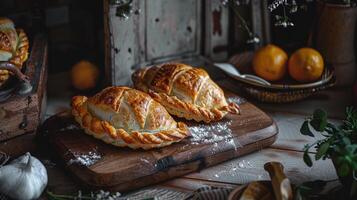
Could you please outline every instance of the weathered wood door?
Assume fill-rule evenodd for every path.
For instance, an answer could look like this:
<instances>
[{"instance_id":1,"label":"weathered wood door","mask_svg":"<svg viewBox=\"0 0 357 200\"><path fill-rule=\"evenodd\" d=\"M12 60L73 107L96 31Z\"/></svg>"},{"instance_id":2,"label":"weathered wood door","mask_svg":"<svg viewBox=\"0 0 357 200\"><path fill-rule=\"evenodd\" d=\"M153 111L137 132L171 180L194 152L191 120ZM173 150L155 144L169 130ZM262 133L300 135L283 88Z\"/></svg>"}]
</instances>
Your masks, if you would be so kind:
<instances>
[{"instance_id":1,"label":"weathered wood door","mask_svg":"<svg viewBox=\"0 0 357 200\"><path fill-rule=\"evenodd\" d=\"M138 68L155 63L176 59L201 55L210 57L216 60L221 60L227 58L228 24L228 9L220 5L220 0L211 0L207 1L199 0L133 0L133 9L140 12L134 12L126 21L116 16L116 5L112 5L106 0L104 4L106 48L106 76L109 84L116 85L125 85L131 83L130 77L133 71Z\"/></svg>"}]
</instances>

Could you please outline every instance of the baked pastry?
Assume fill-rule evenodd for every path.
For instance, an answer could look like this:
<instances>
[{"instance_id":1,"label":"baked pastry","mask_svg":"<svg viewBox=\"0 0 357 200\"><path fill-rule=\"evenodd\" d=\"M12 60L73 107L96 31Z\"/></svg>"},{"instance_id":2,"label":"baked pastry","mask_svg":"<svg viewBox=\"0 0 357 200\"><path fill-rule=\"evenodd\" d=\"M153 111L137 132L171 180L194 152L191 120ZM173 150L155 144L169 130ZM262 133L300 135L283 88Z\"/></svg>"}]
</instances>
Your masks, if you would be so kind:
<instances>
[{"instance_id":1,"label":"baked pastry","mask_svg":"<svg viewBox=\"0 0 357 200\"><path fill-rule=\"evenodd\" d=\"M75 96L72 100L72 113L77 121L86 133L113 145L122 147L127 146L134 149L140 148L144 149L148 149L166 146L174 142L178 142L189 135L188 127L183 123L175 121L164 108L147 94L137 90L126 87L120 87L116 86L107 88L90 98L83 96Z\"/></svg>"},{"instance_id":2,"label":"baked pastry","mask_svg":"<svg viewBox=\"0 0 357 200\"><path fill-rule=\"evenodd\" d=\"M208 74L205 70L198 68L194 68L185 64L175 63L167 63L165 64L157 65L137 70L132 76L132 78L135 88L139 89L150 94L153 98L164 106L168 111L171 114L191 120L192 119L196 121L203 121L207 123L220 120L228 113L239 114L239 106L234 103L227 103L224 93L220 87L211 80Z\"/></svg>"},{"instance_id":3,"label":"baked pastry","mask_svg":"<svg viewBox=\"0 0 357 200\"><path fill-rule=\"evenodd\" d=\"M28 56L29 42L27 37L25 33L22 29L16 29L13 23L10 19L6 18L0 18L0 61L7 61L12 63L16 65L21 70L23 63L27 60ZM0 70L0 86L4 84L9 77L11 73L7 70Z\"/></svg>"}]
</instances>

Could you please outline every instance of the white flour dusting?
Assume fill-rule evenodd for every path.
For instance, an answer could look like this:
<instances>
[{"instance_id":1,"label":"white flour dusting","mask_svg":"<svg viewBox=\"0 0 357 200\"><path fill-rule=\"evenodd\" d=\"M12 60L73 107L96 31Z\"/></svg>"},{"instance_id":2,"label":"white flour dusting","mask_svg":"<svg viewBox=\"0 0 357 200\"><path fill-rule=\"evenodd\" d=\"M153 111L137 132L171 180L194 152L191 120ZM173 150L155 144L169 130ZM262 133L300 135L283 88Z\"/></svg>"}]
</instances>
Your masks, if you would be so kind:
<instances>
[{"instance_id":1,"label":"white flour dusting","mask_svg":"<svg viewBox=\"0 0 357 200\"><path fill-rule=\"evenodd\" d=\"M214 123L208 124L198 124L189 126L189 130L191 135L188 139L188 144L182 148L192 148L191 144L192 145L197 145L212 144L209 149L212 153L219 152L223 150L231 149L232 148L236 151L243 146L237 140L233 134L231 127L233 121L227 119L222 121Z\"/></svg>"},{"instance_id":2,"label":"white flour dusting","mask_svg":"<svg viewBox=\"0 0 357 200\"><path fill-rule=\"evenodd\" d=\"M67 165L70 165L75 163L84 166L90 166L94 164L103 157L97 152L97 149L92 150L94 151L89 151L88 153L84 154L77 153L73 153L74 157L74 158L68 161Z\"/></svg>"},{"instance_id":3,"label":"white flour dusting","mask_svg":"<svg viewBox=\"0 0 357 200\"><path fill-rule=\"evenodd\" d=\"M71 124L67 126L58 130L60 132L71 130L75 130L80 129L79 127L73 124Z\"/></svg>"},{"instance_id":4,"label":"white flour dusting","mask_svg":"<svg viewBox=\"0 0 357 200\"><path fill-rule=\"evenodd\" d=\"M229 103L233 103L231 102L238 104L236 105L240 105L246 102L246 99L239 97L230 97L228 98L227 99L228 104Z\"/></svg>"},{"instance_id":5,"label":"white flour dusting","mask_svg":"<svg viewBox=\"0 0 357 200\"><path fill-rule=\"evenodd\" d=\"M238 167L242 169L245 169L248 168L246 169L253 168L253 165L249 162L251 161L243 160L241 161L239 161L238 166Z\"/></svg>"},{"instance_id":6,"label":"white flour dusting","mask_svg":"<svg viewBox=\"0 0 357 200\"><path fill-rule=\"evenodd\" d=\"M191 136L190 141L194 144L206 144L213 143L224 140L228 140L232 138L232 130L229 128L232 122L231 120L229 121L223 122L219 122L212 124L200 124L196 126L193 126L189 127L190 132L192 137Z\"/></svg>"}]
</instances>

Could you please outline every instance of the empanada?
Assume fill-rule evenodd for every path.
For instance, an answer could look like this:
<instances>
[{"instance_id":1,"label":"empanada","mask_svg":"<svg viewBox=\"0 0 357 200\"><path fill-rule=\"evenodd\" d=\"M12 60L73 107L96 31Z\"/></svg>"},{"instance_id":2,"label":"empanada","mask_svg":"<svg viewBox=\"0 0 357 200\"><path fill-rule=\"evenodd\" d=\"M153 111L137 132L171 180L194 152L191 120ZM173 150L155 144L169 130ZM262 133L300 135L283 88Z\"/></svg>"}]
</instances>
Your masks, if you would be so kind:
<instances>
[{"instance_id":1,"label":"empanada","mask_svg":"<svg viewBox=\"0 0 357 200\"><path fill-rule=\"evenodd\" d=\"M133 83L136 88L148 93L157 101L163 105L168 111L171 114L188 119L193 119L196 121L203 121L207 123L220 120L228 113L239 114L239 106L234 103L227 103L224 93L220 87L212 81L208 74L205 70L178 63L167 63L165 64L157 65L141 69L135 72L132 77Z\"/></svg>"},{"instance_id":2,"label":"empanada","mask_svg":"<svg viewBox=\"0 0 357 200\"><path fill-rule=\"evenodd\" d=\"M7 61L11 63L16 65L20 70L23 64L28 58L29 42L28 38L25 33L23 29L16 29L13 23L10 19L6 18L0 18L0 61ZM12 73L7 70L0 70L0 86L4 84L9 78Z\"/></svg>"},{"instance_id":3,"label":"empanada","mask_svg":"<svg viewBox=\"0 0 357 200\"><path fill-rule=\"evenodd\" d=\"M83 96L75 96L72 100L72 112L77 122L82 126L86 133L113 145L122 147L127 146L134 149L140 148L147 149L166 146L179 141L188 136L189 132L186 124L179 122L177 123L169 114L164 107L150 97L149 95L137 90L126 87L120 87L116 86L107 88L90 98Z\"/></svg>"}]
</instances>

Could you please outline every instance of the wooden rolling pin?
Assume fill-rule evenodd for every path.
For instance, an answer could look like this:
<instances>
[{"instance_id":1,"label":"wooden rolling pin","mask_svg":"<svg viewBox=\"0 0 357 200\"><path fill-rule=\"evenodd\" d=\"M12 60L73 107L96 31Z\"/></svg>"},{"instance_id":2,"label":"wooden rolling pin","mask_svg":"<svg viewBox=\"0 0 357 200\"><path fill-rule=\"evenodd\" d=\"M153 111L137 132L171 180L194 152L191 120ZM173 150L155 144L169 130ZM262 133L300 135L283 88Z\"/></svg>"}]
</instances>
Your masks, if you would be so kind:
<instances>
[{"instance_id":1,"label":"wooden rolling pin","mask_svg":"<svg viewBox=\"0 0 357 200\"><path fill-rule=\"evenodd\" d=\"M264 165L264 169L269 173L271 180L276 200L292 200L293 198L293 194L290 182L289 180L284 173L282 164L278 162L269 162Z\"/></svg>"}]
</instances>

